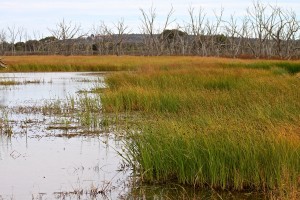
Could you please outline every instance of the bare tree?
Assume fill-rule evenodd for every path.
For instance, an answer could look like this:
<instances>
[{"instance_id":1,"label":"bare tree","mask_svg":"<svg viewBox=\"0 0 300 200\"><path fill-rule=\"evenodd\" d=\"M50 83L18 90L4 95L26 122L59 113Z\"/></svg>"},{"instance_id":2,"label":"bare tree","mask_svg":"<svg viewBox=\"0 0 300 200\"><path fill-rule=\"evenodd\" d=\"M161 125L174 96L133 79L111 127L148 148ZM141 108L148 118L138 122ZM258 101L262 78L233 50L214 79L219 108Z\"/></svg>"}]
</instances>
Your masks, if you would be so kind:
<instances>
[{"instance_id":1,"label":"bare tree","mask_svg":"<svg viewBox=\"0 0 300 200\"><path fill-rule=\"evenodd\" d=\"M120 55L123 54L123 49L124 35L129 33L131 31L128 31L128 26L124 24L124 19L120 19L116 24L114 24L115 29L116 27L117 33L113 35L115 36L114 40L114 45L116 49L116 55Z\"/></svg>"},{"instance_id":2,"label":"bare tree","mask_svg":"<svg viewBox=\"0 0 300 200\"><path fill-rule=\"evenodd\" d=\"M208 47L209 53L208 55L213 56L220 56L221 52L221 48L224 47L225 37L222 35L220 30L223 16L224 8L221 7L220 12L221 13L217 13L214 9L213 13L214 11L215 20L209 21L208 19L206 23L207 35L208 43L209 49Z\"/></svg>"},{"instance_id":3,"label":"bare tree","mask_svg":"<svg viewBox=\"0 0 300 200\"><path fill-rule=\"evenodd\" d=\"M238 31L237 29L238 43L239 48L238 46L236 53L235 51L236 55L234 56L243 56L247 54L247 40L249 32L249 24L248 17L244 16L242 20L240 29Z\"/></svg>"},{"instance_id":4,"label":"bare tree","mask_svg":"<svg viewBox=\"0 0 300 200\"><path fill-rule=\"evenodd\" d=\"M142 14L141 22L142 22L141 30L144 35L144 44L148 55L159 55L163 52L164 46L164 40L158 36L173 22L176 20L171 20L172 14L173 16L174 10L172 6L171 8L167 15L164 25L161 30L160 28L156 28L155 25L155 21L157 16L156 13L156 9L151 6L151 7L148 14L142 9L140 9L140 10Z\"/></svg>"},{"instance_id":5,"label":"bare tree","mask_svg":"<svg viewBox=\"0 0 300 200\"><path fill-rule=\"evenodd\" d=\"M248 18L250 25L250 30L251 30L248 41L248 46L251 50L253 54L256 58L261 58L259 57L267 56L267 43L268 35L269 35L265 28L266 13L266 9L267 7L259 1L255 2L253 2L253 7L247 9Z\"/></svg>"},{"instance_id":6,"label":"bare tree","mask_svg":"<svg viewBox=\"0 0 300 200\"><path fill-rule=\"evenodd\" d=\"M140 10L142 14L142 18L141 20L142 24L141 28L142 32L144 35L144 45L146 49L148 55L153 55L156 44L156 39L154 33L155 35L154 23L157 16L156 17L156 12L155 7L154 9L152 5L151 7L148 14L142 9L140 9Z\"/></svg>"},{"instance_id":7,"label":"bare tree","mask_svg":"<svg viewBox=\"0 0 300 200\"><path fill-rule=\"evenodd\" d=\"M75 38L76 36L78 37L81 30L81 26L76 24L74 24L70 21L71 22L65 22L64 18L62 21L56 24L56 28L52 29L48 29L53 36L60 40L64 40L71 39Z\"/></svg>"},{"instance_id":8,"label":"bare tree","mask_svg":"<svg viewBox=\"0 0 300 200\"><path fill-rule=\"evenodd\" d=\"M165 22L162 28L163 29L158 29L158 34L160 34L164 32L164 30L167 30L168 26L174 22L175 20L176 19L171 19L171 18L174 13L174 12L173 5L167 15ZM164 53L166 42L167 42L164 37L159 37L158 40L158 44L159 46L158 51L158 55L160 55ZM178 31L175 31L175 35L177 32Z\"/></svg>"},{"instance_id":9,"label":"bare tree","mask_svg":"<svg viewBox=\"0 0 300 200\"><path fill-rule=\"evenodd\" d=\"M94 46L94 50L99 51L97 52L101 55L106 55L110 53L110 51L113 51L113 32L111 27L110 27L102 21L101 21L99 25L95 26L95 24L93 28L94 36L93 34Z\"/></svg>"},{"instance_id":10,"label":"bare tree","mask_svg":"<svg viewBox=\"0 0 300 200\"><path fill-rule=\"evenodd\" d=\"M12 55L16 54L15 53L15 43L20 31L18 27L17 29L14 24L13 26L9 27L8 26L8 31L9 35L8 35L10 40L11 50Z\"/></svg>"},{"instance_id":11,"label":"bare tree","mask_svg":"<svg viewBox=\"0 0 300 200\"><path fill-rule=\"evenodd\" d=\"M82 34L81 31L81 26L73 23L71 21L67 22L63 19L62 21L56 24L56 28L52 29L48 29L53 36L57 39L61 41L62 46L58 47L61 48L58 50L63 50L63 51L65 55L69 55L71 52L71 47L72 47L74 43L73 43L72 39L82 37L87 34Z\"/></svg>"},{"instance_id":12,"label":"bare tree","mask_svg":"<svg viewBox=\"0 0 300 200\"><path fill-rule=\"evenodd\" d=\"M207 54L207 41L205 37L206 28L205 23L206 17L206 13L205 13L203 8L201 6L199 9L197 13L195 13L195 9L191 7L188 10L189 15L190 19L190 23L188 25L188 32L193 38L193 45L197 55L200 55L200 48L201 50L201 54L202 56L206 56Z\"/></svg>"},{"instance_id":13,"label":"bare tree","mask_svg":"<svg viewBox=\"0 0 300 200\"><path fill-rule=\"evenodd\" d=\"M296 14L294 11L287 11L289 16L286 30L285 37L286 43L285 48L286 54L286 58L290 59L292 57L297 53L297 50L300 50L300 45L298 45L296 41L299 41L300 37L298 36L297 38L297 33L299 33L300 27L300 23L297 19Z\"/></svg>"},{"instance_id":14,"label":"bare tree","mask_svg":"<svg viewBox=\"0 0 300 200\"><path fill-rule=\"evenodd\" d=\"M28 38L26 37L28 37L27 32L24 27L19 27L18 30L18 40L16 44L14 45L18 47L18 49L15 49L21 53L27 54L26 53L26 46L24 41L27 41Z\"/></svg>"},{"instance_id":15,"label":"bare tree","mask_svg":"<svg viewBox=\"0 0 300 200\"><path fill-rule=\"evenodd\" d=\"M43 36L39 31L35 31L35 29L32 33L32 35L30 39L26 41L27 50L33 53L39 53L43 48L43 46L39 40L43 38Z\"/></svg>"},{"instance_id":16,"label":"bare tree","mask_svg":"<svg viewBox=\"0 0 300 200\"><path fill-rule=\"evenodd\" d=\"M0 38L1 52L2 56L4 54L5 50L6 35L6 32L3 28L0 32Z\"/></svg>"},{"instance_id":17,"label":"bare tree","mask_svg":"<svg viewBox=\"0 0 300 200\"><path fill-rule=\"evenodd\" d=\"M247 18L242 19L242 21L240 22L236 21L239 20L233 15L231 15L229 20L225 22L224 28L226 39L227 50L230 56L234 58L236 58L236 56L241 54L242 45L245 37L246 36L247 22L248 24Z\"/></svg>"},{"instance_id":18,"label":"bare tree","mask_svg":"<svg viewBox=\"0 0 300 200\"><path fill-rule=\"evenodd\" d=\"M293 12L285 11L280 8L281 7L275 6L270 6L272 11L271 13L266 20L264 24L264 27L275 44L275 55L281 58L285 57L289 57L290 51L291 41L294 37L294 35L300 28L298 21L296 19L296 14ZM284 52L283 53L284 45L286 51Z\"/></svg>"}]
</instances>

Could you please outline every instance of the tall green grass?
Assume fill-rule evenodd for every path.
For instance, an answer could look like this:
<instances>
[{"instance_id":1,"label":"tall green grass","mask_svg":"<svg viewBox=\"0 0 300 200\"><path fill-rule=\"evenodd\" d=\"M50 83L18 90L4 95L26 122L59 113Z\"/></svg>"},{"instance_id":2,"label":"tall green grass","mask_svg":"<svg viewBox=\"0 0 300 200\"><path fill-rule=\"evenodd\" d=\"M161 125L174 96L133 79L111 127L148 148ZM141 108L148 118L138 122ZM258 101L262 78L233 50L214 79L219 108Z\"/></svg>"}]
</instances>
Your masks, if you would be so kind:
<instances>
[{"instance_id":1,"label":"tall green grass","mask_svg":"<svg viewBox=\"0 0 300 200\"><path fill-rule=\"evenodd\" d=\"M299 188L300 166L300 100L300 79L295 76L274 74L271 70L265 70L241 68L199 67L188 67L164 68L148 70L141 70L134 73L119 73L108 76L107 81L109 87L102 96L103 109L107 112L123 112L130 113L143 112L144 120L138 123L138 128L132 131L131 138L127 144L127 152L128 160L145 182L167 182L171 181L194 186L208 186L213 188L239 190L249 189L258 190L279 189L286 186Z\"/></svg>"},{"instance_id":2,"label":"tall green grass","mask_svg":"<svg viewBox=\"0 0 300 200\"><path fill-rule=\"evenodd\" d=\"M243 131L232 131L225 128L214 131L201 131L194 126L195 130L191 129L192 124L173 122L159 121L155 125L145 126L142 130L141 135L135 137L129 145L129 151L131 158L139 164L138 169L144 180L152 182L163 182L174 181L195 186L207 186L219 189L226 189L241 190L246 189L257 190L274 189L279 187L288 180L289 183L296 183L299 175L299 144L292 143L289 138L276 136L272 134L267 135Z\"/></svg>"}]
</instances>

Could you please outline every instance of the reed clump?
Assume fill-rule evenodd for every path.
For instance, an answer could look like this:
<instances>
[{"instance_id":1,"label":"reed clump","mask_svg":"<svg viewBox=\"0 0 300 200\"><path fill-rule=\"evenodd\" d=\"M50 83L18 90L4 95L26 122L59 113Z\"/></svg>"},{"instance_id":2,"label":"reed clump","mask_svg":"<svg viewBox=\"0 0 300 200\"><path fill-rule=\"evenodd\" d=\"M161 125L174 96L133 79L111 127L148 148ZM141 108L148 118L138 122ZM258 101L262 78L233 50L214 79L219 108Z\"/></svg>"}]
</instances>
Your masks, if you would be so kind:
<instances>
[{"instance_id":1,"label":"reed clump","mask_svg":"<svg viewBox=\"0 0 300 200\"><path fill-rule=\"evenodd\" d=\"M127 160L146 182L172 182L202 187L206 186L219 189L242 190L246 189L263 191L280 189L284 185L291 185L299 191L300 163L300 100L300 79L292 73L276 73L270 68L264 70L246 67L246 63L238 67L215 65L209 67L205 64L198 65L152 68L142 68L132 73L119 73L108 75L106 82L109 89L103 91L102 100L103 108L106 112L129 113L141 112L144 117L138 124L138 128L133 130L126 150Z\"/></svg>"}]
</instances>

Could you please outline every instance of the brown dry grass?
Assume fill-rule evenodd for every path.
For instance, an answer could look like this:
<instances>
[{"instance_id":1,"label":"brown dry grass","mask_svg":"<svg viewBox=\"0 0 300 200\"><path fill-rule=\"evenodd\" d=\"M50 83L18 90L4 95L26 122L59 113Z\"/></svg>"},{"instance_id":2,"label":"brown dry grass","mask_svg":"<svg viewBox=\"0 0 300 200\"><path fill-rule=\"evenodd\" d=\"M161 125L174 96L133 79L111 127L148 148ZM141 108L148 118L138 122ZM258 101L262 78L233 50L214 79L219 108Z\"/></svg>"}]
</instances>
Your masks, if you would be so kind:
<instances>
[{"instance_id":1,"label":"brown dry grass","mask_svg":"<svg viewBox=\"0 0 300 200\"><path fill-rule=\"evenodd\" d=\"M7 56L3 58L10 68L1 70L5 72L20 71L102 71L109 71L132 70L140 69L144 71L150 71L156 68L175 68L184 66L188 68L203 68L222 67L230 65L234 65L235 66L267 62L271 64L281 62L278 60L265 60L243 59L235 59L225 58L207 57L185 56L167 56L155 57L133 56ZM293 63L300 64L300 61L289 61L289 63Z\"/></svg>"}]
</instances>

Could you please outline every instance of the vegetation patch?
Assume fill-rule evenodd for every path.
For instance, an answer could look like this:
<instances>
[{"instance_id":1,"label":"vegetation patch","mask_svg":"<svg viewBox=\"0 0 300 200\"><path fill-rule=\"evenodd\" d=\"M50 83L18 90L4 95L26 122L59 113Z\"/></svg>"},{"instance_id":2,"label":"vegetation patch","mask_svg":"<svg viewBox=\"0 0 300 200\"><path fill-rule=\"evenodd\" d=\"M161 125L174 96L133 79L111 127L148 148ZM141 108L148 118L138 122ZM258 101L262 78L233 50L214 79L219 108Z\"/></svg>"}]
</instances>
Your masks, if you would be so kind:
<instances>
[{"instance_id":1,"label":"vegetation patch","mask_svg":"<svg viewBox=\"0 0 300 200\"><path fill-rule=\"evenodd\" d=\"M0 79L0 85L5 86L13 85L17 85L22 84L20 82L12 81L13 80L1 81Z\"/></svg>"},{"instance_id":2,"label":"vegetation patch","mask_svg":"<svg viewBox=\"0 0 300 200\"><path fill-rule=\"evenodd\" d=\"M125 73L110 74L107 78L108 89L100 92L104 111L115 113L125 113L134 115L139 112L143 115L143 119L130 129L130 138L127 142L126 151L122 154L145 182L156 183L176 182L181 184L227 190L285 191L289 194L299 190L300 164L300 141L299 128L300 112L299 91L300 81L296 76L287 75L279 77L271 69L272 65L282 69L289 65L276 63L271 65L265 63L259 64L246 62L242 64L234 63L235 67L227 67L231 64L210 66L206 64L171 68L143 68L133 73Z\"/></svg>"}]
</instances>

